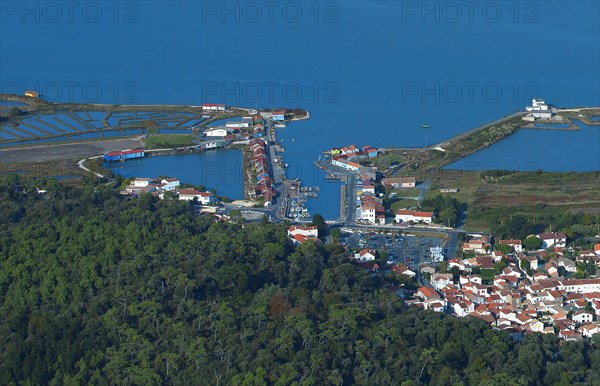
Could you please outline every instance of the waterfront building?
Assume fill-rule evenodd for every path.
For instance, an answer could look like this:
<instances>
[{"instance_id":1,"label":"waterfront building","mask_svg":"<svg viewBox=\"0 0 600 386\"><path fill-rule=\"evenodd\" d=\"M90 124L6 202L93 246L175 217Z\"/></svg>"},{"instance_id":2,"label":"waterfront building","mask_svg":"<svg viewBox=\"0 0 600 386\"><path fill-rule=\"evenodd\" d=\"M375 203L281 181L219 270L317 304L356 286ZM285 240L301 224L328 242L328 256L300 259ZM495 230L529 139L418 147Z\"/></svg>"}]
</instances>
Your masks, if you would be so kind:
<instances>
[{"instance_id":1,"label":"waterfront building","mask_svg":"<svg viewBox=\"0 0 600 386\"><path fill-rule=\"evenodd\" d=\"M283 111L273 111L271 117L273 121L284 121L285 119L285 112Z\"/></svg>"},{"instance_id":2,"label":"waterfront building","mask_svg":"<svg viewBox=\"0 0 600 386\"><path fill-rule=\"evenodd\" d=\"M202 105L202 110L205 111L217 112L221 112L226 110L226 108L224 104L218 104L206 103Z\"/></svg>"},{"instance_id":3,"label":"waterfront building","mask_svg":"<svg viewBox=\"0 0 600 386\"><path fill-rule=\"evenodd\" d=\"M550 119L553 117L553 113L549 105L547 105L543 99L537 98L533 98L531 106L526 106L526 111L530 112L522 119L528 121L534 121L537 119Z\"/></svg>"},{"instance_id":4,"label":"waterfront building","mask_svg":"<svg viewBox=\"0 0 600 386\"><path fill-rule=\"evenodd\" d=\"M104 161L119 161L124 160L145 157L145 149L126 149L128 150L116 151L108 152L104 154Z\"/></svg>"},{"instance_id":5,"label":"waterfront building","mask_svg":"<svg viewBox=\"0 0 600 386\"><path fill-rule=\"evenodd\" d=\"M352 171L358 171L361 167L362 166L358 164L350 161L343 160L343 159L338 157L334 157L332 160L332 164L339 167Z\"/></svg>"},{"instance_id":6,"label":"waterfront building","mask_svg":"<svg viewBox=\"0 0 600 386\"><path fill-rule=\"evenodd\" d=\"M204 205L208 205L214 202L214 198L211 192L205 191L206 192L199 191L195 189L183 189L178 191L179 200L191 201L195 198L197 198L199 203Z\"/></svg>"},{"instance_id":7,"label":"waterfront building","mask_svg":"<svg viewBox=\"0 0 600 386\"><path fill-rule=\"evenodd\" d=\"M159 188L163 191L174 191L180 186L180 182L179 179L175 178L168 178L166 179L162 179Z\"/></svg>"},{"instance_id":8,"label":"waterfront building","mask_svg":"<svg viewBox=\"0 0 600 386\"><path fill-rule=\"evenodd\" d=\"M225 125L226 127L236 129L245 128L249 128L251 125L251 123L242 121L236 121L232 122L227 122Z\"/></svg>"},{"instance_id":9,"label":"waterfront building","mask_svg":"<svg viewBox=\"0 0 600 386\"><path fill-rule=\"evenodd\" d=\"M549 110L549 106L545 103L544 99L537 98L533 98L535 99L532 99L532 104L531 106L527 106L526 109L528 111L544 111Z\"/></svg>"},{"instance_id":10,"label":"waterfront building","mask_svg":"<svg viewBox=\"0 0 600 386\"><path fill-rule=\"evenodd\" d=\"M24 94L26 97L39 98L39 93L37 91L27 90L26 90Z\"/></svg>"},{"instance_id":11,"label":"waterfront building","mask_svg":"<svg viewBox=\"0 0 600 386\"><path fill-rule=\"evenodd\" d=\"M378 151L377 149L370 146L364 146L362 150L362 154L363 153L369 158L374 158L378 156Z\"/></svg>"},{"instance_id":12,"label":"waterfront building","mask_svg":"<svg viewBox=\"0 0 600 386\"><path fill-rule=\"evenodd\" d=\"M205 150L216 149L222 148L226 146L228 142L224 139L213 139L209 140L203 141L198 142L198 147Z\"/></svg>"},{"instance_id":13,"label":"waterfront building","mask_svg":"<svg viewBox=\"0 0 600 386\"><path fill-rule=\"evenodd\" d=\"M204 134L208 137L225 137L230 134L231 130L227 127L219 126L220 127L215 127L205 130Z\"/></svg>"}]
</instances>

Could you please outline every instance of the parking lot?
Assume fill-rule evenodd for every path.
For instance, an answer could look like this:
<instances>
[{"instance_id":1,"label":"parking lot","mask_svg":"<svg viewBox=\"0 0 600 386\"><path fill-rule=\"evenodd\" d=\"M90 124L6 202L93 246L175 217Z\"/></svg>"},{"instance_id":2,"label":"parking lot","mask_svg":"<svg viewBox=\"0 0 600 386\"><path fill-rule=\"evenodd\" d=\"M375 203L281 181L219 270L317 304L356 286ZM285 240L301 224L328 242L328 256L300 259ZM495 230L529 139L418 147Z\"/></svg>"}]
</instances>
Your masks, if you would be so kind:
<instances>
[{"instance_id":1,"label":"parking lot","mask_svg":"<svg viewBox=\"0 0 600 386\"><path fill-rule=\"evenodd\" d=\"M430 248L435 247L444 247L442 237L427 237L403 234L402 235L397 232L391 232L386 234L372 233L342 233L340 242L345 243L349 248L356 249L361 249L366 248L374 250L387 252L388 260L389 264L403 263L412 269L416 269L423 264L430 264L435 265L440 263L434 262L431 256Z\"/></svg>"}]
</instances>

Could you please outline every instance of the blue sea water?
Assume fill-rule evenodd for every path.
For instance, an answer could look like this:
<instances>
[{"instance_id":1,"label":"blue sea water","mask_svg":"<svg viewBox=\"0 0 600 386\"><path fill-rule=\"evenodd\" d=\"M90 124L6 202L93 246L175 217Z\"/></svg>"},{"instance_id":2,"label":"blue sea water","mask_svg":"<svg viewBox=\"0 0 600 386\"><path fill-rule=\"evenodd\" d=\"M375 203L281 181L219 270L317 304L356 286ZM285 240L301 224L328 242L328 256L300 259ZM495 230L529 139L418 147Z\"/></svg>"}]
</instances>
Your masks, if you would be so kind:
<instances>
[{"instance_id":1,"label":"blue sea water","mask_svg":"<svg viewBox=\"0 0 600 386\"><path fill-rule=\"evenodd\" d=\"M263 2L185 2L150 1L146 2L94 2L101 10L101 17L80 5L69 21L65 12L57 22L48 15L6 14L1 25L0 65L3 92L37 89L50 100L125 104L146 103L188 104L221 103L257 108L274 107L306 108L311 112L311 120L291 124L278 135L285 141L285 161L296 166L308 185L324 184L319 198L309 202L309 209L334 219L338 215L339 187L335 183L327 184L311 169L320 152L331 147L351 144L384 147L429 145L518 110L522 110L532 97L541 97L558 106L587 106L600 104L599 3L591 1L498 2L383 2L363 1L331 2L281 2L271 12ZM581 163L592 164L600 150L580 154L575 143L561 149L562 159L591 157ZM566 134L537 131L522 135L526 145L534 146L553 136ZM550 171L557 154L550 152L536 154L535 162ZM517 160L520 152L507 148L502 159ZM430 129L421 129L422 124L432 125Z\"/></svg>"},{"instance_id":2,"label":"blue sea water","mask_svg":"<svg viewBox=\"0 0 600 386\"><path fill-rule=\"evenodd\" d=\"M235 150L213 150L200 153L176 155L153 156L122 162L105 163L105 167L109 167L114 173L119 174L126 178L139 177L157 177L161 176L176 177L183 183L195 185L202 185L209 189L217 189L217 195L227 196L231 199L243 199L242 162L242 152ZM181 165L191 165L182 169Z\"/></svg>"},{"instance_id":3,"label":"blue sea water","mask_svg":"<svg viewBox=\"0 0 600 386\"><path fill-rule=\"evenodd\" d=\"M475 153L447 166L446 169L479 170L492 170L501 169L519 171L533 171L538 170L568 172L573 171L595 171L600 170L600 153L598 149L600 145L600 126L587 125L575 120L575 122L581 129L577 131L563 130L551 130L521 129L507 138L485 149Z\"/></svg>"}]
</instances>

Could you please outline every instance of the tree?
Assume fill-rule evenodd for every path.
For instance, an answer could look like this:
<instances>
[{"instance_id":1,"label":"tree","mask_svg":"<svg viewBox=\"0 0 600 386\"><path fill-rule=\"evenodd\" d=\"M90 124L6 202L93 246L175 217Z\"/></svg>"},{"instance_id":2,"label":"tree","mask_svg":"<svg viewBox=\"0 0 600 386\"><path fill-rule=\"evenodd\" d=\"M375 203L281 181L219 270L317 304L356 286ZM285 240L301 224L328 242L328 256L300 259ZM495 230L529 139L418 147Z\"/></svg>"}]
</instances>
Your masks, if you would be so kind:
<instances>
[{"instance_id":1,"label":"tree","mask_svg":"<svg viewBox=\"0 0 600 386\"><path fill-rule=\"evenodd\" d=\"M501 252L505 255L513 252L513 248L511 246L504 244L496 244L495 246L496 250L497 250Z\"/></svg>"},{"instance_id":2,"label":"tree","mask_svg":"<svg viewBox=\"0 0 600 386\"><path fill-rule=\"evenodd\" d=\"M332 240L333 243L338 243L341 235L341 232L339 228L333 228L330 233Z\"/></svg>"},{"instance_id":3,"label":"tree","mask_svg":"<svg viewBox=\"0 0 600 386\"><path fill-rule=\"evenodd\" d=\"M542 243L541 239L540 239L535 236L528 236L523 242L523 244L527 250L536 250L540 248L542 244Z\"/></svg>"},{"instance_id":4,"label":"tree","mask_svg":"<svg viewBox=\"0 0 600 386\"><path fill-rule=\"evenodd\" d=\"M319 237L324 237L325 233L327 229L327 224L324 218L319 214L315 213L313 217L312 224L312 225L317 227L318 229Z\"/></svg>"}]
</instances>

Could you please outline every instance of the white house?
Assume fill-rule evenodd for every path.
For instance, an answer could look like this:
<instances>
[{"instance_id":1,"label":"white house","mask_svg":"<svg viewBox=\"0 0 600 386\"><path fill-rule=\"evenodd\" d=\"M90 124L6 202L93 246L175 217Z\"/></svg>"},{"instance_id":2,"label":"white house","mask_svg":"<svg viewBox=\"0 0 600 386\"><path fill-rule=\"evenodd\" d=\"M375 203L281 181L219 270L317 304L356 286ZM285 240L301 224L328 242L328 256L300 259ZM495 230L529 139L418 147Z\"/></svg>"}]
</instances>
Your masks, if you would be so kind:
<instances>
[{"instance_id":1,"label":"white house","mask_svg":"<svg viewBox=\"0 0 600 386\"><path fill-rule=\"evenodd\" d=\"M272 112L272 120L275 121L284 121L285 117L285 112L281 111L276 111Z\"/></svg>"},{"instance_id":2,"label":"white house","mask_svg":"<svg viewBox=\"0 0 600 386\"><path fill-rule=\"evenodd\" d=\"M459 317L464 317L468 315L472 312L474 311L474 303L473 303L467 299L462 300L464 301L459 301L453 304L453 309L455 314Z\"/></svg>"},{"instance_id":3,"label":"white house","mask_svg":"<svg viewBox=\"0 0 600 386\"><path fill-rule=\"evenodd\" d=\"M531 112L536 111L545 111L549 110L549 106L546 104L544 99L537 98L533 98L535 99L532 99L532 105L526 107L526 110Z\"/></svg>"},{"instance_id":4,"label":"white house","mask_svg":"<svg viewBox=\"0 0 600 386\"><path fill-rule=\"evenodd\" d=\"M315 226L290 226L287 231L288 237L292 237L296 235L301 235L307 237L318 237L318 228Z\"/></svg>"},{"instance_id":5,"label":"white house","mask_svg":"<svg viewBox=\"0 0 600 386\"><path fill-rule=\"evenodd\" d=\"M396 265L393 268L392 266L392 271L398 274L405 275L405 276L414 277L416 276L416 272L413 271L408 268L409 267Z\"/></svg>"},{"instance_id":6,"label":"white house","mask_svg":"<svg viewBox=\"0 0 600 386\"><path fill-rule=\"evenodd\" d=\"M227 122L225 125L226 127L235 129L244 128L248 128L250 127L250 123L248 122L240 121L236 121L234 122Z\"/></svg>"},{"instance_id":7,"label":"white house","mask_svg":"<svg viewBox=\"0 0 600 386\"><path fill-rule=\"evenodd\" d=\"M361 208L361 214L360 219L375 225L376 219L376 209L374 205L372 204L363 204Z\"/></svg>"},{"instance_id":8,"label":"white house","mask_svg":"<svg viewBox=\"0 0 600 386\"><path fill-rule=\"evenodd\" d=\"M431 275L431 279L430 282L435 289L439 290L447 286L448 285L453 284L453 275L451 274L445 274L438 273Z\"/></svg>"},{"instance_id":9,"label":"white house","mask_svg":"<svg viewBox=\"0 0 600 386\"><path fill-rule=\"evenodd\" d=\"M215 127L206 129L204 132L205 136L210 137L224 137L228 135L231 131L227 127L219 126L220 127Z\"/></svg>"},{"instance_id":10,"label":"white house","mask_svg":"<svg viewBox=\"0 0 600 386\"><path fill-rule=\"evenodd\" d=\"M397 223L410 221L419 222L430 223L432 222L433 214L432 212L421 212L410 210L401 210L396 211L395 219Z\"/></svg>"},{"instance_id":11,"label":"white house","mask_svg":"<svg viewBox=\"0 0 600 386\"><path fill-rule=\"evenodd\" d=\"M152 179L150 178L135 178L131 183L130 185L137 188L142 188L148 186L151 182L152 184Z\"/></svg>"},{"instance_id":12,"label":"white house","mask_svg":"<svg viewBox=\"0 0 600 386\"><path fill-rule=\"evenodd\" d=\"M596 323L586 323L579 327L579 331L581 332L582 336L590 338L592 335L600 333L600 326Z\"/></svg>"},{"instance_id":13,"label":"white house","mask_svg":"<svg viewBox=\"0 0 600 386\"><path fill-rule=\"evenodd\" d=\"M600 292L600 279L565 279L560 281L557 289L569 292L584 293Z\"/></svg>"},{"instance_id":14,"label":"white house","mask_svg":"<svg viewBox=\"0 0 600 386\"><path fill-rule=\"evenodd\" d=\"M191 201L196 197L200 203L204 205L207 205L213 202L214 198L210 192L202 192L195 189L184 189L179 191L179 200Z\"/></svg>"},{"instance_id":15,"label":"white house","mask_svg":"<svg viewBox=\"0 0 600 386\"><path fill-rule=\"evenodd\" d=\"M223 104L214 104L206 103L202 105L202 110L205 111L211 111L216 112L221 111L225 111L225 105Z\"/></svg>"},{"instance_id":16,"label":"white house","mask_svg":"<svg viewBox=\"0 0 600 386\"><path fill-rule=\"evenodd\" d=\"M355 259L363 261L371 261L375 259L375 252L371 250L367 249L364 249L354 255Z\"/></svg>"},{"instance_id":17,"label":"white house","mask_svg":"<svg viewBox=\"0 0 600 386\"><path fill-rule=\"evenodd\" d=\"M593 321L593 314L582 311L576 311L572 316L572 320L580 324L583 324L588 323Z\"/></svg>"},{"instance_id":18,"label":"white house","mask_svg":"<svg viewBox=\"0 0 600 386\"><path fill-rule=\"evenodd\" d=\"M362 166L358 164L353 162L347 161L342 160L337 158L333 158L331 163L335 166L341 167L348 170L354 171L358 171L361 167Z\"/></svg>"},{"instance_id":19,"label":"white house","mask_svg":"<svg viewBox=\"0 0 600 386\"><path fill-rule=\"evenodd\" d=\"M560 247L565 248L566 244L567 237L565 233L561 232L556 233L544 233L536 235L542 242L542 248L545 249L552 247Z\"/></svg>"},{"instance_id":20,"label":"white house","mask_svg":"<svg viewBox=\"0 0 600 386\"><path fill-rule=\"evenodd\" d=\"M165 179L161 180L161 184L160 189L164 191L173 191L177 189L180 185L180 183L179 179L175 178L167 178L169 179Z\"/></svg>"}]
</instances>

